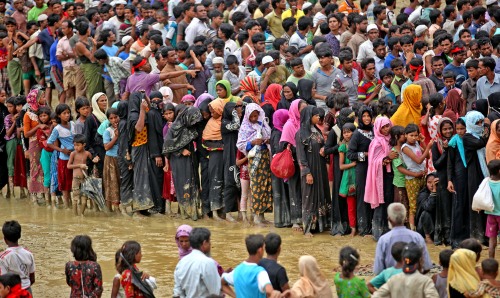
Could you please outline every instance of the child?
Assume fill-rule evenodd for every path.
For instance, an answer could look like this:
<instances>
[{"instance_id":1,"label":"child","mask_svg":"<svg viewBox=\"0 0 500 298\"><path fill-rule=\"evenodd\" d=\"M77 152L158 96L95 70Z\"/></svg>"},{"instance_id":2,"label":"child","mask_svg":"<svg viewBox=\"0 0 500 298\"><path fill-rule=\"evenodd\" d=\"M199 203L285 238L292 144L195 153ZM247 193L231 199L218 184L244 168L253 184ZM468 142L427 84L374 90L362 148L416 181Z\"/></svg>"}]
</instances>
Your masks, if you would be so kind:
<instances>
[{"instance_id":1,"label":"child","mask_svg":"<svg viewBox=\"0 0 500 298\"><path fill-rule=\"evenodd\" d=\"M70 297L100 297L103 291L101 266L97 262L97 257L92 247L92 241L90 237L86 235L77 235L71 242L71 251L75 260L67 262L65 268L66 282L71 289Z\"/></svg>"},{"instance_id":2,"label":"child","mask_svg":"<svg viewBox=\"0 0 500 298\"><path fill-rule=\"evenodd\" d=\"M347 157L348 145L353 133L357 129L353 123L347 123L342 126L343 139L338 149L339 153L339 167L342 172L343 170L339 193L340 196L347 199L349 225L351 228L351 236L356 235L356 184L355 186L356 176L355 168L356 166L356 161L351 162L351 160Z\"/></svg>"},{"instance_id":3,"label":"child","mask_svg":"<svg viewBox=\"0 0 500 298\"><path fill-rule=\"evenodd\" d=\"M31 252L18 244L18 241L21 237L21 226L17 221L13 220L14 221L6 221L2 227L2 231L5 243L8 247L5 251L0 254L0 275L11 273L17 274L21 279L21 287L24 289L29 289L35 282L35 264L33 256Z\"/></svg>"},{"instance_id":4,"label":"child","mask_svg":"<svg viewBox=\"0 0 500 298\"><path fill-rule=\"evenodd\" d=\"M42 126L37 130L36 134L39 144L42 149L40 158L40 162L42 167L44 180L43 181L45 201L48 207L50 207L50 185L51 179L50 166L52 154L52 149L47 146L47 140L51 134L52 129L51 120L50 116L51 114L50 108L46 107L40 107L37 113L39 120L39 122ZM55 202L52 202L53 206L55 207Z\"/></svg>"},{"instance_id":5,"label":"child","mask_svg":"<svg viewBox=\"0 0 500 298\"><path fill-rule=\"evenodd\" d=\"M391 89L396 97L397 103L401 103L401 89L404 83L408 80L404 75L404 62L399 58L395 58L390 62L391 69L394 74L394 78L391 84Z\"/></svg>"},{"instance_id":6,"label":"child","mask_svg":"<svg viewBox=\"0 0 500 298\"><path fill-rule=\"evenodd\" d=\"M493 202L495 207L492 211L485 211L485 214L488 214L487 219L486 236L490 237L489 238L489 258L495 258L495 251L497 243L497 236L499 229L499 225L495 223L500 219L500 159L494 159L489 162L487 166L490 174L489 184L493 198Z\"/></svg>"},{"instance_id":7,"label":"child","mask_svg":"<svg viewBox=\"0 0 500 298\"><path fill-rule=\"evenodd\" d=\"M483 297L483 295L489 295L489 297L496 298L500 297L500 281L496 280L498 273L498 263L494 258L490 258L482 261L481 265L482 267L482 281L480 281L478 289L474 291L468 291L465 297L469 297L473 298L478 297Z\"/></svg>"},{"instance_id":8,"label":"child","mask_svg":"<svg viewBox=\"0 0 500 298\"><path fill-rule=\"evenodd\" d=\"M444 249L446 250L441 251L439 255L439 262L442 267L442 271L439 273L433 275L432 279L439 294L439 297L443 298L447 298L448 296L448 288L447 284L448 272L451 255L453 254L453 250L449 249Z\"/></svg>"},{"instance_id":9,"label":"child","mask_svg":"<svg viewBox=\"0 0 500 298\"><path fill-rule=\"evenodd\" d=\"M384 97L388 97L392 100L392 104L396 104L397 102L396 96L394 92L391 88L392 83L394 79L394 73L390 70L386 68L385 68L381 70L380 69L379 76L383 82L382 87L380 91L379 92L378 98L381 99Z\"/></svg>"},{"instance_id":10,"label":"child","mask_svg":"<svg viewBox=\"0 0 500 298\"><path fill-rule=\"evenodd\" d=\"M120 202L120 175L117 158L119 145L117 141L119 137L118 126L119 121L118 112L116 108L110 108L105 112L110 124L103 133L103 142L106 153L104 161L103 176L103 186L105 193L106 206L111 212L114 206L115 212L120 212L119 204Z\"/></svg>"},{"instance_id":11,"label":"child","mask_svg":"<svg viewBox=\"0 0 500 298\"><path fill-rule=\"evenodd\" d=\"M119 266L120 256L121 250L118 250L115 254L115 267L118 273L114 276L113 281L111 294L111 298L124 298L125 296L123 287L121 285L121 276L123 272L119 270L118 264Z\"/></svg>"},{"instance_id":12,"label":"child","mask_svg":"<svg viewBox=\"0 0 500 298\"><path fill-rule=\"evenodd\" d=\"M16 129L17 146L16 148L14 170L14 186L20 187L20 199L26 199L28 191L27 186L27 175L26 171L27 165L25 154L28 142L24 135L24 127L23 120L25 112L23 109L24 105L26 105L26 100L25 96L17 96L14 103L16 108L17 115L19 115L15 121Z\"/></svg>"},{"instance_id":13,"label":"child","mask_svg":"<svg viewBox=\"0 0 500 298\"><path fill-rule=\"evenodd\" d=\"M123 288L125 293L125 297L143 297L144 295L142 291L136 286L132 282L132 270L139 271L136 265L141 262L142 258L142 252L140 244L138 242L131 240L133 241L126 241L123 245L120 251L120 260L118 266L118 271L122 272L121 279L121 285ZM142 276L144 281L143 286L149 286L151 290L151 284L155 289L156 283L155 279L148 274L143 271Z\"/></svg>"},{"instance_id":14,"label":"child","mask_svg":"<svg viewBox=\"0 0 500 298\"><path fill-rule=\"evenodd\" d=\"M385 284L392 276L403 272L402 267L403 269L403 260L402 255L405 247L408 243L400 241L394 243L391 248L391 254L395 261L396 259L396 265L392 267L385 269L370 281L367 285L369 290L372 294L379 288Z\"/></svg>"},{"instance_id":15,"label":"child","mask_svg":"<svg viewBox=\"0 0 500 298\"><path fill-rule=\"evenodd\" d=\"M426 146L425 150L420 147L419 142L419 129L417 125L413 124L409 124L405 129L406 143L401 146L403 162L406 164L408 171L422 174L417 177L410 175L406 175L406 186L410 209L409 215L410 228L415 231L415 220L417 196L424 183L425 171L426 167L425 160L429 155L430 150L434 141L431 140Z\"/></svg>"},{"instance_id":16,"label":"child","mask_svg":"<svg viewBox=\"0 0 500 298\"><path fill-rule=\"evenodd\" d=\"M452 71L445 71L443 74L443 78L445 87L441 90L439 91L443 96L446 99L447 96L449 91L453 89L456 89L460 94L461 92L461 90L455 87L456 82L455 73Z\"/></svg>"},{"instance_id":17,"label":"child","mask_svg":"<svg viewBox=\"0 0 500 298\"><path fill-rule=\"evenodd\" d=\"M166 201L166 209L165 214L171 214L171 202L175 202L175 190L172 177L172 172L171 168L170 163L167 157L165 155L165 165L163 169L165 173L164 176L162 196ZM168 103L163 106L163 118L167 121L163 128L163 137L165 140L166 134L167 136L168 131L175 119L175 108L172 103Z\"/></svg>"},{"instance_id":18,"label":"child","mask_svg":"<svg viewBox=\"0 0 500 298\"><path fill-rule=\"evenodd\" d=\"M0 275L0 298L31 298L32 296L28 290L22 289L21 284L21 280L18 274L8 273Z\"/></svg>"},{"instance_id":19,"label":"child","mask_svg":"<svg viewBox=\"0 0 500 298\"><path fill-rule=\"evenodd\" d=\"M270 233L266 235L264 240L265 244L265 250L268 257L261 259L258 265L263 267L267 272L273 286L274 290L284 292L290 288L288 283L288 279L286 269L277 262L279 256L281 252L281 238L278 234L274 233Z\"/></svg>"},{"instance_id":20,"label":"child","mask_svg":"<svg viewBox=\"0 0 500 298\"><path fill-rule=\"evenodd\" d=\"M250 198L250 206L252 203L252 199L250 187L250 179L248 169L248 157L243 153L239 150L237 150L236 157L236 164L239 168L240 173L239 177L241 186L241 197L240 201L239 212L241 215L244 223L248 223L247 214L248 198Z\"/></svg>"},{"instance_id":21,"label":"child","mask_svg":"<svg viewBox=\"0 0 500 298\"><path fill-rule=\"evenodd\" d=\"M479 62L475 59L470 59L465 65L469 78L463 82L461 87L462 93L462 98L466 101L467 105L466 111L470 111L472 108L472 103L476 101L476 83L480 76L481 76L478 70L479 66Z\"/></svg>"},{"instance_id":22,"label":"child","mask_svg":"<svg viewBox=\"0 0 500 298\"><path fill-rule=\"evenodd\" d=\"M78 203L81 202L81 208L80 215L83 216L87 205L87 197L80 192L81 185L84 181L86 174L86 170L88 169L87 162L88 160L92 159L91 153L85 150L86 141L85 136L80 134L76 134L73 139L74 151L70 153L69 160L67 163L67 169L72 172L72 177L73 205L73 211L75 215L78 215ZM95 163L97 163L99 159L97 155L92 161ZM69 197L69 190L68 195Z\"/></svg>"},{"instance_id":23,"label":"child","mask_svg":"<svg viewBox=\"0 0 500 298\"><path fill-rule=\"evenodd\" d=\"M6 147L5 145L7 156L7 166L9 181L7 187L7 192L5 198L9 199L14 196L14 166L16 151L17 142L16 133L16 127L15 122L19 116L19 113L17 113L15 105L15 97L11 97L6 100L6 106L9 113L10 114L5 117L4 122L5 135Z\"/></svg>"},{"instance_id":24,"label":"child","mask_svg":"<svg viewBox=\"0 0 500 298\"><path fill-rule=\"evenodd\" d=\"M47 141L48 147L56 151L60 152L57 165L58 181L58 189L63 193L63 197L65 208L70 208L70 201L69 199L73 176L72 169L67 167L71 152L74 150L73 137L75 133L70 108L67 104L59 104L56 108L56 121L58 124L52 131L51 135ZM60 141L58 145L55 144L56 140Z\"/></svg>"},{"instance_id":25,"label":"child","mask_svg":"<svg viewBox=\"0 0 500 298\"><path fill-rule=\"evenodd\" d=\"M232 297L261 297L265 295L273 297L277 294L279 295L279 292L275 291L273 288L268 275L264 268L258 265L264 254L264 236L257 234L253 234L246 237L245 242L249 256L247 260L238 265L232 272L222 274L222 291L226 294ZM230 286L234 286L234 290Z\"/></svg>"},{"instance_id":26,"label":"child","mask_svg":"<svg viewBox=\"0 0 500 298\"><path fill-rule=\"evenodd\" d=\"M413 175L418 176L425 175L425 171L414 173L407 170L406 166L401 159L402 153L401 149L402 145L406 143L406 137L404 133L404 128L401 126L392 126L390 132L391 138L389 142L390 146L392 146L392 151L398 152L398 157L392 160L392 168L394 172L393 185L394 185L395 201L401 203L405 206L406 210L409 210L409 205L407 192L406 187L405 175Z\"/></svg>"},{"instance_id":27,"label":"child","mask_svg":"<svg viewBox=\"0 0 500 298\"><path fill-rule=\"evenodd\" d=\"M356 249L349 246L341 248L339 259L339 263L342 268L342 272L337 272L334 278L334 281L339 298L347 298L370 297L370 293L366 285L364 280L354 275L354 270L358 265L360 260L360 256Z\"/></svg>"},{"instance_id":28,"label":"child","mask_svg":"<svg viewBox=\"0 0 500 298\"><path fill-rule=\"evenodd\" d=\"M84 126L85 121L87 117L91 112L91 108L90 103L88 99L82 96L76 99L75 104L75 109L77 114L77 118L74 124L75 124L75 133L78 134L83 134Z\"/></svg>"}]
</instances>

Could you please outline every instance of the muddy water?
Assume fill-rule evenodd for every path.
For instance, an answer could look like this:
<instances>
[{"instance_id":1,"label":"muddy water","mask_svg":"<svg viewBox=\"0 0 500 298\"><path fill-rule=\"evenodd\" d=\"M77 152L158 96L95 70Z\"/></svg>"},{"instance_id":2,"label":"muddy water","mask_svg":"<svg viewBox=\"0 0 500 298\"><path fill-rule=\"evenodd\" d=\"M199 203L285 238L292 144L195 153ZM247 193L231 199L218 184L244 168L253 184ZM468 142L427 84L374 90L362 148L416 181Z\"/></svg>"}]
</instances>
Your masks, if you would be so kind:
<instances>
[{"instance_id":1,"label":"muddy water","mask_svg":"<svg viewBox=\"0 0 500 298\"><path fill-rule=\"evenodd\" d=\"M220 223L209 220L193 222L164 216L145 218L131 218L119 216L106 216L102 213L89 212L85 218L73 216L71 212L66 210L54 210L31 205L28 201L15 199L8 201L0 197L0 222L13 219L18 220L21 224L23 229L20 243L32 251L36 262L36 282L33 287L34 297L67 297L70 291L65 282L64 268L66 262L72 260L70 249L70 242L75 235L82 234L90 235L103 272L104 290L103 297L109 297L113 278L116 273L114 266L114 255L124 241L133 239L142 244L143 259L138 267L156 277L159 288L155 291L156 297L172 297L173 273L178 260L177 249L174 239L176 227L182 224L189 224L195 227L207 227L212 233L212 256L225 268L234 267L246 257L244 242L245 236L252 233L263 233L274 232L280 234L283 240L282 251L279 261L287 270L291 283L299 278L297 263L300 255L310 254L316 257L322 270L328 278L333 288L333 271L338 265L338 253L341 247L348 245L356 247L361 254L361 265L372 265L376 243L370 238L331 237L327 232L310 239L305 238L300 234L287 229L245 227L241 224ZM433 262L439 261L437 256L442 247L437 247L428 245ZM2 242L0 251L5 247Z\"/></svg>"}]
</instances>

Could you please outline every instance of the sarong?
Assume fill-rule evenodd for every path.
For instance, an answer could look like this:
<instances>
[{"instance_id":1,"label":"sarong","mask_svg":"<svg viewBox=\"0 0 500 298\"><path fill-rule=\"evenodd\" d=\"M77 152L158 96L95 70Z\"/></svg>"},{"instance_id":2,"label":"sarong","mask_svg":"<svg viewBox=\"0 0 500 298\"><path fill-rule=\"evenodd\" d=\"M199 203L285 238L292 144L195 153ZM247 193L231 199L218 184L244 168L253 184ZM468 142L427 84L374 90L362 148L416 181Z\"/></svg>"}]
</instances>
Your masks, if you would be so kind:
<instances>
[{"instance_id":1,"label":"sarong","mask_svg":"<svg viewBox=\"0 0 500 298\"><path fill-rule=\"evenodd\" d=\"M40 161L41 153L41 148L36 138L29 141L29 147L28 152L30 163L30 182L28 186L29 192L35 194L39 194L44 192L43 187L43 173Z\"/></svg>"},{"instance_id":2,"label":"sarong","mask_svg":"<svg viewBox=\"0 0 500 298\"><path fill-rule=\"evenodd\" d=\"M106 154L104 161L103 177L103 181L105 200L112 203L113 205L118 206L120 202L120 174L117 157L107 156Z\"/></svg>"},{"instance_id":3,"label":"sarong","mask_svg":"<svg viewBox=\"0 0 500 298\"><path fill-rule=\"evenodd\" d=\"M132 210L135 211L147 210L153 207L154 203L150 186L150 179L149 175L152 173L151 164L149 159L149 155L148 144L144 144L136 147L132 147L132 160L134 164L134 171L133 184L134 186L133 193Z\"/></svg>"},{"instance_id":4,"label":"sarong","mask_svg":"<svg viewBox=\"0 0 500 298\"><path fill-rule=\"evenodd\" d=\"M23 89L22 74L22 68L20 62L15 60L12 60L8 62L7 67L7 71L9 79L9 83L11 88L11 94L16 96L20 94L22 94L21 93Z\"/></svg>"},{"instance_id":5,"label":"sarong","mask_svg":"<svg viewBox=\"0 0 500 298\"><path fill-rule=\"evenodd\" d=\"M270 162L269 150L258 150L254 157L249 159L249 166L250 186L252 194L252 209L254 214L259 215L264 213L273 211L272 183L271 179Z\"/></svg>"},{"instance_id":6,"label":"sarong","mask_svg":"<svg viewBox=\"0 0 500 298\"><path fill-rule=\"evenodd\" d=\"M82 71L85 79L86 85L86 94L89 99L94 95L99 92L104 92L104 88L103 79L101 75L101 68L98 64L90 63L83 63L79 65Z\"/></svg>"}]
</instances>

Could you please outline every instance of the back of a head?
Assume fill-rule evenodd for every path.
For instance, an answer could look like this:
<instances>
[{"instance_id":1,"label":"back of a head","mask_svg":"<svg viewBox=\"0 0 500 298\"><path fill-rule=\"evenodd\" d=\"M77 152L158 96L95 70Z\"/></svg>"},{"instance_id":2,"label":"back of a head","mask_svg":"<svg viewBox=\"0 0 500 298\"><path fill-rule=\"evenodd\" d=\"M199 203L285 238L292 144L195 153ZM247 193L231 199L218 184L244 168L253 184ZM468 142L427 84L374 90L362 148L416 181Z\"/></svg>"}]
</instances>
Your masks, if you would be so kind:
<instances>
[{"instance_id":1,"label":"back of a head","mask_svg":"<svg viewBox=\"0 0 500 298\"><path fill-rule=\"evenodd\" d=\"M280 235L279 235L275 233L270 233L266 235L264 240L265 244L265 248L266 254L271 255L276 255L278 252L281 246L281 242L282 242Z\"/></svg>"},{"instance_id":2,"label":"back of a head","mask_svg":"<svg viewBox=\"0 0 500 298\"><path fill-rule=\"evenodd\" d=\"M469 238L464 240L459 244L459 248L467 249L472 251L477 254L476 255L477 257L476 256L477 262L480 258L480 255L482 251L482 247L480 243L477 239L471 238Z\"/></svg>"},{"instance_id":3,"label":"back of a head","mask_svg":"<svg viewBox=\"0 0 500 298\"><path fill-rule=\"evenodd\" d=\"M350 275L350 273L354 272L355 268L359 264L360 256L356 249L350 246L345 246L340 250L339 257L339 264L341 265L342 269L342 273L344 277L346 277Z\"/></svg>"},{"instance_id":4,"label":"back of a head","mask_svg":"<svg viewBox=\"0 0 500 298\"><path fill-rule=\"evenodd\" d=\"M498 261L492 258L489 258L482 261L481 265L483 273L486 274L491 275L496 277L498 272Z\"/></svg>"},{"instance_id":5,"label":"back of a head","mask_svg":"<svg viewBox=\"0 0 500 298\"><path fill-rule=\"evenodd\" d=\"M4 286L2 287L7 287L7 286L11 288L15 286L16 285L21 284L21 279L19 275L14 273L7 273L0 275L0 284Z\"/></svg>"},{"instance_id":6,"label":"back of a head","mask_svg":"<svg viewBox=\"0 0 500 298\"><path fill-rule=\"evenodd\" d=\"M450 249L445 249L439 253L439 259L440 265L444 268L449 268L449 265L451 257L454 251Z\"/></svg>"},{"instance_id":7,"label":"back of a head","mask_svg":"<svg viewBox=\"0 0 500 298\"><path fill-rule=\"evenodd\" d=\"M395 261L397 262L401 262L403 253L404 250L407 245L407 243L402 241L397 241L399 242L394 243L391 249L391 254Z\"/></svg>"},{"instance_id":8,"label":"back of a head","mask_svg":"<svg viewBox=\"0 0 500 298\"><path fill-rule=\"evenodd\" d=\"M500 177L498 177L500 174L500 160L498 159L492 159L487 165L490 175L490 177L493 176L497 177L497 179ZM497 125L497 127L491 129L499 130L497 129L498 125L500 125L500 122L498 122Z\"/></svg>"},{"instance_id":9,"label":"back of a head","mask_svg":"<svg viewBox=\"0 0 500 298\"><path fill-rule=\"evenodd\" d=\"M251 234L245 238L245 242L247 250L250 256L251 255L256 255L259 249L263 247L264 245L264 236L260 234Z\"/></svg>"},{"instance_id":10,"label":"back of a head","mask_svg":"<svg viewBox=\"0 0 500 298\"><path fill-rule=\"evenodd\" d=\"M400 203L391 203L388 207L387 211L388 215L388 219L395 225L403 225L406 218L406 209L404 205Z\"/></svg>"},{"instance_id":11,"label":"back of a head","mask_svg":"<svg viewBox=\"0 0 500 298\"><path fill-rule=\"evenodd\" d=\"M92 247L92 241L90 237L86 235L78 235L74 237L71 243L71 251L76 261L96 261L97 257Z\"/></svg>"},{"instance_id":12,"label":"back of a head","mask_svg":"<svg viewBox=\"0 0 500 298\"><path fill-rule=\"evenodd\" d=\"M403 272L407 274L409 274L413 273L418 269L418 265L422 256L422 248L417 244L413 242L410 242L405 248L403 252Z\"/></svg>"},{"instance_id":13,"label":"back of a head","mask_svg":"<svg viewBox=\"0 0 500 298\"><path fill-rule=\"evenodd\" d=\"M200 249L204 242L205 241L210 241L210 237L211 235L210 231L206 228L201 227L197 227L192 230L190 236L189 234L189 239L191 247L194 249Z\"/></svg>"},{"instance_id":14,"label":"back of a head","mask_svg":"<svg viewBox=\"0 0 500 298\"><path fill-rule=\"evenodd\" d=\"M311 278L313 274L318 274L322 276L322 274L319 268L317 261L313 256L308 255L304 255L299 258L299 270L300 276L304 277Z\"/></svg>"},{"instance_id":15,"label":"back of a head","mask_svg":"<svg viewBox=\"0 0 500 298\"><path fill-rule=\"evenodd\" d=\"M2 232L5 240L16 244L21 237L21 226L18 221L13 220L11 221L6 221L3 226L2 228Z\"/></svg>"}]
</instances>

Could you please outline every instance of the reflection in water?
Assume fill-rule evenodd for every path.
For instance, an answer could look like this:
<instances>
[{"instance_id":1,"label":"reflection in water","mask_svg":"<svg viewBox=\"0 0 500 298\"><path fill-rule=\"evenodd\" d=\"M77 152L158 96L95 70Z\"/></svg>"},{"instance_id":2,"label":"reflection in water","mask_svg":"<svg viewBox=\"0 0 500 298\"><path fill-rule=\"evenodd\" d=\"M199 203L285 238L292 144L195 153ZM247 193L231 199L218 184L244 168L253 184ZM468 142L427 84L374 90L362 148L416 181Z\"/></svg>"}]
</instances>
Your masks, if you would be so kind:
<instances>
[{"instance_id":1,"label":"reflection in water","mask_svg":"<svg viewBox=\"0 0 500 298\"><path fill-rule=\"evenodd\" d=\"M163 216L144 218L130 218L113 215L109 217L102 213L95 213L89 210L85 217L76 217L68 210L54 210L44 207L33 206L26 200L13 199L9 201L0 197L0 222L15 219L21 223L23 229L20 244L32 251L35 257L36 267L36 282L33 288L35 297L66 297L71 292L65 281L64 268L66 262L72 259L69 243L76 234L87 234L92 237L94 250L97 254L99 263L103 271L104 291L103 297L109 297L113 278L116 273L114 266L114 254L126 240L136 240L142 245L143 260L138 267L156 278L159 288L155 291L156 297L172 297L173 273L178 260L177 248L174 237L177 227L182 224L188 224L194 227L205 226L212 232L212 256L225 268L234 267L247 257L244 240L247 234L275 232L281 235L283 243L279 261L287 270L291 284L299 278L298 267L299 255L310 254L315 256L333 288L333 269L338 267L338 254L341 247L347 245L356 246L361 256L361 265L372 264L376 244L371 238L332 237L326 232L311 239L305 238L299 233L292 232L290 228L278 229L273 227L263 228L244 227L241 223L233 224L208 220L201 220L196 222ZM432 261L437 262L439 251L444 248L431 245L430 249ZM6 246L0 246L2 251Z\"/></svg>"}]
</instances>

